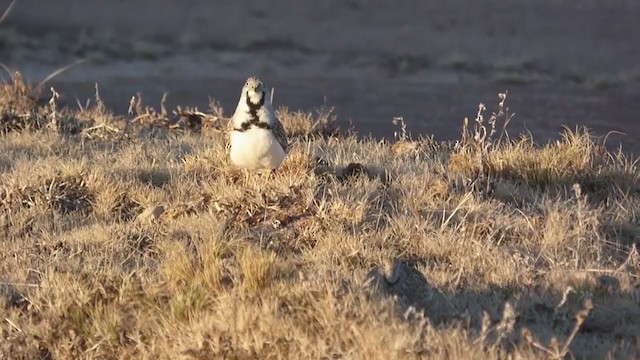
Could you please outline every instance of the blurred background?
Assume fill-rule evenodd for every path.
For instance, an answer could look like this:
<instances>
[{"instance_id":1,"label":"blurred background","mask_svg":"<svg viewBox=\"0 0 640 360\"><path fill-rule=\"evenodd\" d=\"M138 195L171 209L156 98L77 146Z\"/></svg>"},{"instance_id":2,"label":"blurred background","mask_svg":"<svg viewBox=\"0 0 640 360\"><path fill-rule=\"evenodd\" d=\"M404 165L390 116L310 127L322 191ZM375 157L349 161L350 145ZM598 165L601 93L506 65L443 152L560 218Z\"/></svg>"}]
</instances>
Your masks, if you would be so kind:
<instances>
[{"instance_id":1,"label":"blurred background","mask_svg":"<svg viewBox=\"0 0 640 360\"><path fill-rule=\"evenodd\" d=\"M26 78L38 81L59 68L84 58L88 60L56 77L51 83L62 96L62 101L72 106L94 96L94 84L98 82L102 99L116 112L125 113L131 96L140 91L146 103L157 107L164 92L168 92L168 106L196 106L205 111L211 97L221 102L228 116L233 112L245 77L258 74L275 90L275 105L308 111L327 105L333 108L344 127L353 126L359 134L385 138L393 138L393 117L403 116L413 137L434 135L439 140L458 139L464 117L474 118L480 101L495 110L498 93L508 90L507 106L516 114L509 128L512 136L528 130L540 144L556 138L564 126L586 125L602 136L614 130L606 144L614 148L621 144L626 152L640 153L640 23L640 0L575 0L519 1L329 0L317 1L271 0L266 2L195 0L59 0L55 1L19 0L0 26L0 61L12 70L20 70ZM11 2L0 0L0 14Z\"/></svg>"}]
</instances>

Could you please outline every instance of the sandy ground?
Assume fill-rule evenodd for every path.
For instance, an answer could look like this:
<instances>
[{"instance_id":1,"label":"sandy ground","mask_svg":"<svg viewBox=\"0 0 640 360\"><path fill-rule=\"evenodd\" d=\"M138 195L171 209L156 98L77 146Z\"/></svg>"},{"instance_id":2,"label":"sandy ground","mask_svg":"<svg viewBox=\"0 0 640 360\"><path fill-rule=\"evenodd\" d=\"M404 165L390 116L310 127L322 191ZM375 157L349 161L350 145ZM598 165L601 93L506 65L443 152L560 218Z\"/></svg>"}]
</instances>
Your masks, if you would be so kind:
<instances>
[{"instance_id":1,"label":"sandy ground","mask_svg":"<svg viewBox=\"0 0 640 360\"><path fill-rule=\"evenodd\" d=\"M498 1L478 2L457 0L437 4L415 0L395 2L354 0L311 2L279 1L256 3L244 2L156 0L122 1L61 1L45 3L34 0L20 0L0 28L0 62L34 80L82 57L89 60L56 78L50 84L63 94L63 101L70 105L93 96L95 82L99 82L102 99L117 112L125 112L130 96L140 91L152 105L157 105L164 91L169 93L168 105L188 105L206 109L209 97L219 100L228 112L233 110L244 77L258 73L275 89L275 104L308 111L325 104L333 106L344 125L351 123L359 133L383 137L393 137L392 117L403 116L414 136L432 134L438 139L458 138L464 116L474 117L479 101L493 108L499 91L509 90L509 108L517 114L510 127L512 134L529 130L540 143L556 137L564 126L586 125L602 136L613 130L627 135L610 134L608 146L623 145L624 150L640 154L640 61L640 2L620 0L604 2L586 0L506 3ZM0 5L3 9L10 1L2 0Z\"/></svg>"}]
</instances>

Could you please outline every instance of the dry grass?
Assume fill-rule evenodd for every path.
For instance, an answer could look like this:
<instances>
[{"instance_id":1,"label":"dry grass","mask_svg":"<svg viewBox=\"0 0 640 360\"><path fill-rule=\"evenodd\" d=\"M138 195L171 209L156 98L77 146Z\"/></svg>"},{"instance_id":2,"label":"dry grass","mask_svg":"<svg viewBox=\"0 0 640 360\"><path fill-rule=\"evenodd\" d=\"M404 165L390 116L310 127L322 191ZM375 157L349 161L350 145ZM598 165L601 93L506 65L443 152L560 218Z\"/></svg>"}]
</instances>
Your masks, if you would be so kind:
<instances>
[{"instance_id":1,"label":"dry grass","mask_svg":"<svg viewBox=\"0 0 640 360\"><path fill-rule=\"evenodd\" d=\"M129 117L113 117L98 98L77 110L56 108L55 99L39 104L37 92L17 78L0 88L0 208L2 239L0 246L0 349L3 358L464 358L633 358L639 356L640 312L640 174L634 162L620 154L608 154L584 130L568 131L559 142L537 147L529 138L513 141L496 128L510 116L503 101L494 115L485 121L481 110L475 124L455 146L411 139L404 133L391 145L339 134L329 112L317 116L280 110L279 115L295 141L291 154L272 180L254 176L244 185L242 173L230 165L225 151L224 115L214 103L209 111L152 109L134 97Z\"/></svg>"}]
</instances>

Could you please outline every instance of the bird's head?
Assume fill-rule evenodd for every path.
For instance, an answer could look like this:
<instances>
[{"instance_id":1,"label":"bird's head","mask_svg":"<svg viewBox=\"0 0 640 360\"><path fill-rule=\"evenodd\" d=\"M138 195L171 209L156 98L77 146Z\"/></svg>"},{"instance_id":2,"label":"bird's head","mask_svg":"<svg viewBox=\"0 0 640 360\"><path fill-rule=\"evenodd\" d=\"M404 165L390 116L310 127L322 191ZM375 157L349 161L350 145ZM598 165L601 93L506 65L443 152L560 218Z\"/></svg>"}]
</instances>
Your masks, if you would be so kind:
<instances>
[{"instance_id":1,"label":"bird's head","mask_svg":"<svg viewBox=\"0 0 640 360\"><path fill-rule=\"evenodd\" d=\"M263 97L266 95L265 86L262 80L258 77L253 76L248 78L243 88L243 95L247 97L252 103L257 104L262 101Z\"/></svg>"}]
</instances>

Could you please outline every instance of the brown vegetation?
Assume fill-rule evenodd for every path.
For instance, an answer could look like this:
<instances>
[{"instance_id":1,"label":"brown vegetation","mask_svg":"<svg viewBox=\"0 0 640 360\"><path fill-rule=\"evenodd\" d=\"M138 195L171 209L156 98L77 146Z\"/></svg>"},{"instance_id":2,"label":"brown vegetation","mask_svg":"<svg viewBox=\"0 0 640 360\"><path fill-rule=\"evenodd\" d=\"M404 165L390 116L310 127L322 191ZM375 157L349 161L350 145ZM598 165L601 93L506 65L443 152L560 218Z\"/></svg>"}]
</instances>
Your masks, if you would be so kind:
<instances>
[{"instance_id":1,"label":"brown vegetation","mask_svg":"<svg viewBox=\"0 0 640 360\"><path fill-rule=\"evenodd\" d=\"M46 95L16 78L0 88L0 346L1 358L368 358L565 358L637 358L640 329L640 174L635 163L621 154L611 154L595 143L586 130L567 131L561 141L537 147L529 137L511 140L501 127L510 119L504 94L494 115L485 120L483 107L457 144L440 144L427 139L412 140L404 131L392 145L340 133L330 112L312 115L281 110L277 113L295 142L292 151L273 179L251 176L248 181L226 159L224 112L215 104L205 113L196 109L156 110L143 105L140 96L133 97L128 117L111 115L96 91L96 99L76 109L57 108L55 90L49 101L37 100Z\"/></svg>"}]
</instances>

